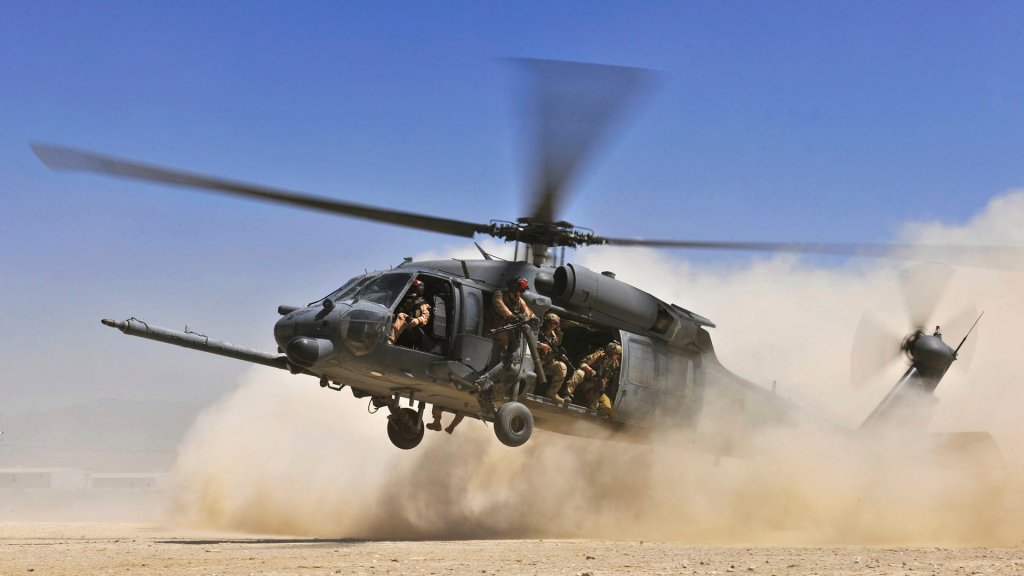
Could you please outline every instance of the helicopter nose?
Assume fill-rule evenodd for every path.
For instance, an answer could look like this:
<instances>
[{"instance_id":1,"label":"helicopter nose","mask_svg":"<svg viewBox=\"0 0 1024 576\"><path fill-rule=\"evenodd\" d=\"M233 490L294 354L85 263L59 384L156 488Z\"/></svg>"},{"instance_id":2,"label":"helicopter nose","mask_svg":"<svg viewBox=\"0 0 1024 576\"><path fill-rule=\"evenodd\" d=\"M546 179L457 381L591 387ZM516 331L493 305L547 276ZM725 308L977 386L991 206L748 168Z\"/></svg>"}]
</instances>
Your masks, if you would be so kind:
<instances>
[{"instance_id":1,"label":"helicopter nose","mask_svg":"<svg viewBox=\"0 0 1024 576\"><path fill-rule=\"evenodd\" d=\"M291 312L276 322L274 333L279 349L284 352L291 362L301 367L309 367L345 350L357 357L371 353L384 343L392 322L391 311L379 304L368 302L358 302L354 304L341 303L327 311L321 306L314 306Z\"/></svg>"},{"instance_id":2,"label":"helicopter nose","mask_svg":"<svg viewBox=\"0 0 1024 576\"><path fill-rule=\"evenodd\" d=\"M314 365L320 360L329 357L333 352L333 345L330 340L303 336L299 336L290 340L285 348L285 353L290 361L298 365L308 367Z\"/></svg>"}]
</instances>

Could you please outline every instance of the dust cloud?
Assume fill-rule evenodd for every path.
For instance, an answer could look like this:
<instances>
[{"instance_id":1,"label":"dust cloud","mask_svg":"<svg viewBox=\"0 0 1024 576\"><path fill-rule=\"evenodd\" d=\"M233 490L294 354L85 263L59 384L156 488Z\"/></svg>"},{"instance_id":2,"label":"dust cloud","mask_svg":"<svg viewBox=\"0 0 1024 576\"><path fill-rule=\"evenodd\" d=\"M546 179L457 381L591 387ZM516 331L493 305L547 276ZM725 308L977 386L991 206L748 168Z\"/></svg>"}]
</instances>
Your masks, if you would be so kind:
<instances>
[{"instance_id":1,"label":"dust cloud","mask_svg":"<svg viewBox=\"0 0 1024 576\"><path fill-rule=\"evenodd\" d=\"M430 432L417 450L401 452L387 442L383 414L367 416L365 400L321 389L311 380L254 368L240 388L201 416L180 448L169 521L183 526L325 537L458 539L467 538L609 538L740 544L1020 545L1024 539L1024 485L1019 454L1024 446L1024 424L1018 416L1024 397L1024 362L1020 355L1019 322L1024 316L1024 273L960 268L936 314L936 324L969 304L985 311L969 370L956 365L940 386L930 432L987 431L995 437L1006 464L970 461L934 463L903 438L863 438L808 422L777 429L761 429L738 440L753 458L734 458L706 449L715 445L716 422L701 422L702 435L663 432L649 444L593 441L537 431L529 444L515 450L502 446L482 423L468 420L452 435ZM901 264L867 261L817 263L790 257L770 257L742 265L695 265L666 252L610 250L585 251L580 263L598 270L614 270L619 278L715 320L712 338L724 366L800 404L814 404L848 429L855 429L896 380L899 363L875 385L855 389L849 382L850 351L857 323L867 308L904 333L903 304L896 281ZM983 212L960 228L917 222L904 230L905 241L1024 245L1024 191L995 199Z\"/></svg>"}]
</instances>

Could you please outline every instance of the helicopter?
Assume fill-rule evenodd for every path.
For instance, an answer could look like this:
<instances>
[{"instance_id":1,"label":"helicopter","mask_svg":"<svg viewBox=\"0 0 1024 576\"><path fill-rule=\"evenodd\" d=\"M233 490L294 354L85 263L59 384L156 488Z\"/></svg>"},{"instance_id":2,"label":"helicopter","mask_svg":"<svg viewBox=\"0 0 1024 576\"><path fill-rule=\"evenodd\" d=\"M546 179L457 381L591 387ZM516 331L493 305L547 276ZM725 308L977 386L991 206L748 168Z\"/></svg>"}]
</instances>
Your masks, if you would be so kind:
<instances>
[{"instance_id":1,"label":"helicopter","mask_svg":"<svg viewBox=\"0 0 1024 576\"><path fill-rule=\"evenodd\" d=\"M318 378L321 388L339 391L348 387L354 397L367 399L372 412L386 409L388 438L398 449L416 448L425 436L424 416L428 405L455 415L491 422L498 441L513 448L527 443L536 428L580 436L643 438L663 426L692 430L709 421L729 421L742 428L787 422L800 416L791 402L725 368L717 358L710 334L712 320L620 280L612 273L565 262L565 250L595 245L778 252L913 259L1000 256L1006 248L975 247L652 240L604 237L558 218L572 178L593 148L649 81L650 71L597 64L532 60L524 62L534 83L538 167L528 215L513 221L469 222L394 210L208 176L72 148L32 143L33 152L53 170L83 171L232 195L471 239L479 234L515 243L517 257L505 261L478 247L483 258L419 261L408 258L397 266L356 276L326 296L304 305L282 305L273 332L276 352L251 350L191 332L158 327L134 318L101 322L126 334ZM537 322L523 316L501 324L491 304L493 297L520 280L527 284L522 297L536 317L555 312L563 321L565 357L571 361L613 343L621 346L620 365L606 389L612 408L610 415L574 398L551 399L564 383L550 381L538 360ZM904 414L926 412L935 404L934 391L959 353L917 320L901 346L910 366L861 428L876 429L904 419ZM390 342L398 305L415 286L430 307L430 320ZM514 345L502 352L494 335L508 332ZM482 377L498 373L494 386L481 387Z\"/></svg>"}]
</instances>

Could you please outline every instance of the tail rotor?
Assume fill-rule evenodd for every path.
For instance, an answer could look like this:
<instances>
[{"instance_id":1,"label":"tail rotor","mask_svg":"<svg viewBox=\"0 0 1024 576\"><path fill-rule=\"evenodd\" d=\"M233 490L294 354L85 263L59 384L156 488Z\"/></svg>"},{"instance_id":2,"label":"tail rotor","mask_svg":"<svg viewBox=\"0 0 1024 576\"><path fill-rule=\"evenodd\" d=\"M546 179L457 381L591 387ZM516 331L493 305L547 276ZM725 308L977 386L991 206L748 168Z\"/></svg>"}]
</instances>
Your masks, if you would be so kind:
<instances>
[{"instance_id":1,"label":"tail rotor","mask_svg":"<svg viewBox=\"0 0 1024 576\"><path fill-rule=\"evenodd\" d=\"M900 329L893 329L875 315L866 312L857 327L851 359L851 380L854 386L863 386L872 382L895 366L902 355L911 366L919 359L919 345L922 336L945 338L951 343L963 338L956 350L950 349L961 370L966 370L974 354L974 339L967 338L979 318L974 304L967 305L954 315L937 314L954 272L949 265L934 263L922 263L906 269L900 274L900 286L905 307Z\"/></svg>"}]
</instances>

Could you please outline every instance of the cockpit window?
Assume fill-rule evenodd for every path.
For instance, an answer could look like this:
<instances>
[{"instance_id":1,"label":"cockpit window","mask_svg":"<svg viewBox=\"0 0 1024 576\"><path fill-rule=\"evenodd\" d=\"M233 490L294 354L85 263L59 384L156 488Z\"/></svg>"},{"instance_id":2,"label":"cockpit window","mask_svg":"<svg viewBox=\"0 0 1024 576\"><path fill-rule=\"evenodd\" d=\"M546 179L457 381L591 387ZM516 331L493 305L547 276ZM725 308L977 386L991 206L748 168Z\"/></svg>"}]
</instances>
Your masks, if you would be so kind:
<instances>
[{"instance_id":1,"label":"cockpit window","mask_svg":"<svg viewBox=\"0 0 1024 576\"><path fill-rule=\"evenodd\" d=\"M339 288L334 291L327 296L311 303L307 306L312 306L325 300L329 299L338 302L343 300L352 298L359 288L374 278L373 274L354 277L346 282Z\"/></svg>"},{"instance_id":2,"label":"cockpit window","mask_svg":"<svg viewBox=\"0 0 1024 576\"><path fill-rule=\"evenodd\" d=\"M391 308L402 293L413 275L409 273L388 273L377 277L367 284L359 291L357 299L361 301L368 301L380 304L387 308Z\"/></svg>"},{"instance_id":3,"label":"cockpit window","mask_svg":"<svg viewBox=\"0 0 1024 576\"><path fill-rule=\"evenodd\" d=\"M352 299L358 292L360 288L369 282L375 277L371 276L362 276L351 279L340 288L327 297L337 302L345 300Z\"/></svg>"}]
</instances>

